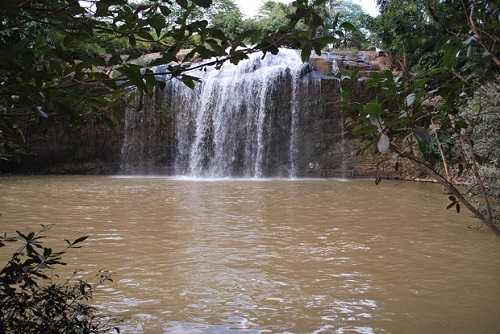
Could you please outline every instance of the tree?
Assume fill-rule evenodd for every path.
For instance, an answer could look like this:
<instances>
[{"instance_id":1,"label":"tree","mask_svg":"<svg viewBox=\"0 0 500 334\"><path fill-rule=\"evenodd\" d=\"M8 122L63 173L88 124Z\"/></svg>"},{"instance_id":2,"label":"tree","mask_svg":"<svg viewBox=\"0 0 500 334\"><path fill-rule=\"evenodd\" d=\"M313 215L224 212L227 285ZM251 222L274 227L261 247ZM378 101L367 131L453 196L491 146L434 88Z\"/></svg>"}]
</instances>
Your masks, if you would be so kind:
<instances>
[{"instance_id":1,"label":"tree","mask_svg":"<svg viewBox=\"0 0 500 334\"><path fill-rule=\"evenodd\" d=\"M361 6L349 0L325 0L315 6L316 13L323 22L316 33L319 36L323 37L323 41L330 39L330 44L335 44L335 46L352 46L359 47L368 41L363 31L367 26L369 16L363 12ZM288 15L294 11L292 4L285 4L281 2L269 0L264 2L260 8L257 16L257 20L252 22L254 26L263 29L264 33L272 33L278 30L286 22ZM305 30L308 28L300 21L296 28ZM343 28L340 31L337 27Z\"/></svg>"},{"instance_id":2,"label":"tree","mask_svg":"<svg viewBox=\"0 0 500 334\"><path fill-rule=\"evenodd\" d=\"M291 4L287 4L277 1L270 0L263 2L259 9L258 14L255 21L257 26L261 28L265 34L270 34L275 32L282 26L286 23L288 15L293 12L293 8Z\"/></svg>"},{"instance_id":3,"label":"tree","mask_svg":"<svg viewBox=\"0 0 500 334\"><path fill-rule=\"evenodd\" d=\"M219 0L214 2L214 4L208 10L210 17L208 21L212 23L213 27L220 29L229 39L233 39L244 31L243 28L243 16L238 6L234 2L233 0Z\"/></svg>"},{"instance_id":4,"label":"tree","mask_svg":"<svg viewBox=\"0 0 500 334\"><path fill-rule=\"evenodd\" d=\"M379 2L379 7L381 14L369 22L369 29L372 33L371 38L373 43L387 52L391 58L393 63L393 68L398 71L407 72L414 70L417 65L426 69L431 66L438 60L440 55L433 49L439 39L447 32L432 21L427 10L429 1L401 0L403 1L387 1Z\"/></svg>"},{"instance_id":5,"label":"tree","mask_svg":"<svg viewBox=\"0 0 500 334\"><path fill-rule=\"evenodd\" d=\"M207 66L220 67L226 60L236 64L253 52L277 53L280 46L285 45L303 49L303 60L307 60L313 48L319 52L327 42L315 34L324 22L314 9L325 0L316 0L310 4L305 0L294 1L294 10L287 14L287 20L274 32L265 34L262 28L240 31L236 27L231 35L218 26L218 13L212 13L212 26L206 18L197 16L197 11L206 11L213 4L212 0L201 0L151 1L134 7L125 0L90 0L86 1L36 0L31 2L17 1L0 2L0 45L0 158L7 159L30 153L25 144L25 137L29 135L33 127L43 129L63 121L75 126L88 122L104 122L112 126L124 110L123 105L152 94L155 87L160 88L165 84L151 68L156 65L167 65L163 74L182 81L191 88L198 79L188 74L190 70ZM84 52L77 52L85 46L105 48L116 39L127 39L131 52L123 54L113 50L110 54L97 56ZM160 57L145 67L137 62L142 53L136 49L139 43L146 43L160 50ZM237 15L230 1L220 1L232 14ZM186 54L180 51L187 48L191 51ZM191 62L195 58L206 62ZM300 21L303 28L295 29Z\"/></svg>"},{"instance_id":6,"label":"tree","mask_svg":"<svg viewBox=\"0 0 500 334\"><path fill-rule=\"evenodd\" d=\"M243 16L237 4L232 0L212 0L212 4L208 8L198 7L191 13L190 18L191 22L205 20L208 22L208 27L219 29L222 34L229 40L235 39L237 35L243 32ZM175 18L180 16L183 10L181 6L177 4L175 7L174 15L170 15L169 20L175 22Z\"/></svg>"},{"instance_id":7,"label":"tree","mask_svg":"<svg viewBox=\"0 0 500 334\"><path fill-rule=\"evenodd\" d=\"M361 6L349 0L328 0L318 10L324 19L326 27L331 26L335 26L339 20L343 23L345 28L349 26L338 39L340 39L336 46L349 46L361 49L367 44L368 29L368 25L372 18L362 10ZM328 30L323 32L326 36L330 33Z\"/></svg>"},{"instance_id":8,"label":"tree","mask_svg":"<svg viewBox=\"0 0 500 334\"><path fill-rule=\"evenodd\" d=\"M445 188L449 194L450 203L448 207L460 212L462 204L496 235L500 236L499 212L500 208L497 197L500 183L485 174L487 163L492 168L498 168L498 151L490 150L484 153L484 138L479 146L476 131L479 127L487 128L487 123L498 119L499 108L498 99L498 81L500 66L497 58L500 53L499 26L495 7L489 2L461 0L427 3L426 7L435 25L446 27L447 34L437 43L436 49L442 57L429 68L413 75L410 71L398 77L389 71L382 74L376 72L363 84L373 92L374 99L367 103L354 93L359 86L359 76L355 71L349 78L342 72L343 101L341 106L355 133L370 141L366 148L377 147L384 160L395 159L395 167L399 166L397 159L410 160L427 169ZM456 146L460 155L455 169L460 173L468 173L472 181L469 188L462 192L453 181L425 159L425 154L433 140L439 141L439 136L431 137L438 132L457 138ZM443 163L454 153L441 151ZM386 0L385 9L390 8Z\"/></svg>"}]
</instances>

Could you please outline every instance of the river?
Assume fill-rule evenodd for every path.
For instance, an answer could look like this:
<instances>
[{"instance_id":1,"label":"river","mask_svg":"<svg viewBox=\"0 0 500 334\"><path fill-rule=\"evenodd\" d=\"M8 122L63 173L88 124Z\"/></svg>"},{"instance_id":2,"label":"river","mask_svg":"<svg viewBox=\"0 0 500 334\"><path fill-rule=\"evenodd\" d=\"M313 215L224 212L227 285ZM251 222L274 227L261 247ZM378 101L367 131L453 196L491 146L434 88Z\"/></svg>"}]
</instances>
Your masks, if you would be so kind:
<instances>
[{"instance_id":1,"label":"river","mask_svg":"<svg viewBox=\"0 0 500 334\"><path fill-rule=\"evenodd\" d=\"M478 223L464 210L460 214L445 208L449 202L439 185L407 182L383 181L377 186L370 180L336 180L330 179L300 180L199 180L157 177L61 176L5 176L0 178L0 219L3 232L12 234L15 229L36 231L39 224L53 224L45 242L61 249L63 240L89 235L82 248L67 253L68 268L77 268L90 278L101 268L114 272L113 280L96 293L93 302L99 309L126 317L121 329L123 333L488 333L500 333L500 241L486 229L476 230L467 227ZM3 265L8 256L8 249L2 248L0 259Z\"/></svg>"}]
</instances>

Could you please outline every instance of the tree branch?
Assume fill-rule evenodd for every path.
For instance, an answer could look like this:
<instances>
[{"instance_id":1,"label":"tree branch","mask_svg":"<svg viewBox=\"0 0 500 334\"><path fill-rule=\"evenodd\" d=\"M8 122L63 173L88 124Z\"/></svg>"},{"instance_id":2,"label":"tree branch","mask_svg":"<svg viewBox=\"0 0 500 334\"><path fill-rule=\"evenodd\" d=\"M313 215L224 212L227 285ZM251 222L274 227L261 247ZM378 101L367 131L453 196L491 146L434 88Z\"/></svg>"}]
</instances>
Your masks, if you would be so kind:
<instances>
[{"instance_id":1,"label":"tree branch","mask_svg":"<svg viewBox=\"0 0 500 334\"><path fill-rule=\"evenodd\" d=\"M416 163L424 167L433 174L437 181L459 200L473 215L484 223L496 236L500 237L500 228L494 224L491 220L489 216L485 216L472 205L462 194L457 188L435 169L426 163L418 159L412 155L408 154L403 151L397 146L394 144L389 145L393 151L399 155Z\"/></svg>"},{"instance_id":2,"label":"tree branch","mask_svg":"<svg viewBox=\"0 0 500 334\"><path fill-rule=\"evenodd\" d=\"M482 35L478 28L475 25L473 16L475 8L474 7L474 2L471 6L470 13L468 12L465 0L462 0L462 5L464 9L467 19L468 24L475 36L478 42L492 57L492 58L496 65L500 66L500 57L499 59L493 51L486 45L482 37Z\"/></svg>"},{"instance_id":3,"label":"tree branch","mask_svg":"<svg viewBox=\"0 0 500 334\"><path fill-rule=\"evenodd\" d=\"M0 31L9 30L9 29L18 28L23 26L30 22L39 21L45 18L50 17L57 13L65 10L73 5L78 3L78 0L73 0L75 1L70 2L64 6L61 7L43 14L36 17L31 18L20 15L18 15L26 20L19 22L18 22L12 25L2 26L0 26ZM22 8L22 6L18 6L18 8ZM31 9L33 8L28 8Z\"/></svg>"}]
</instances>

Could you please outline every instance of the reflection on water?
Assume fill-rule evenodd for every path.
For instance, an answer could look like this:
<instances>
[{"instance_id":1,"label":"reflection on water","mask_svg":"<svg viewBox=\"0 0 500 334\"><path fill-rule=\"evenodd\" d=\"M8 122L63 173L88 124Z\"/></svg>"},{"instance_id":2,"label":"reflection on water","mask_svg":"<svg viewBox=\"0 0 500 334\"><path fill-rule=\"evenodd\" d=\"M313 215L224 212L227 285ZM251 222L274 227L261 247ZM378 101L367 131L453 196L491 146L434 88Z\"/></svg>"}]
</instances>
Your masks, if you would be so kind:
<instances>
[{"instance_id":1,"label":"reflection on water","mask_svg":"<svg viewBox=\"0 0 500 334\"><path fill-rule=\"evenodd\" d=\"M378 187L372 181L306 180L197 180L162 178L128 178L65 176L38 176L34 177L3 177L0 210L3 230L9 232L29 226L54 223L50 243L91 235L83 249L70 254L69 262L89 274L103 268L115 272L114 281L99 292L94 301L98 307L129 317L122 331L128 333L467 333L498 333L500 329L500 256L500 242L487 231L469 231L466 226L477 223L465 213L460 215L444 209L448 200L435 185L383 181Z\"/></svg>"}]
</instances>

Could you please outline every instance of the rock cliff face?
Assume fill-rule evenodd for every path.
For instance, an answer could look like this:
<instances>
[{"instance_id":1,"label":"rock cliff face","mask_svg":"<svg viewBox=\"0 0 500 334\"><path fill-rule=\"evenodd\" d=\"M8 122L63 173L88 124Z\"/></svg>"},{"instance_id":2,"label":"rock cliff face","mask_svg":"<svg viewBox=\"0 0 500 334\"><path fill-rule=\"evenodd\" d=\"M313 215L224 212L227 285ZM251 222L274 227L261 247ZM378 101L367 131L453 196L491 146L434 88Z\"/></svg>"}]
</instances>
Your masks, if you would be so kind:
<instances>
[{"instance_id":1,"label":"rock cliff face","mask_svg":"<svg viewBox=\"0 0 500 334\"><path fill-rule=\"evenodd\" d=\"M120 156L120 150L122 145L123 127L121 123L117 121L117 127L113 130L102 124L94 124L84 125L77 129L61 124L51 129L46 133L31 133L26 139L33 153L32 155L23 156L19 161L0 161L0 173L34 173L75 174L114 174L119 170Z\"/></svg>"},{"instance_id":2,"label":"rock cliff face","mask_svg":"<svg viewBox=\"0 0 500 334\"><path fill-rule=\"evenodd\" d=\"M331 54L311 57L308 66L304 66L297 75L316 78L304 86L297 86L291 78L295 76L286 71L282 75L282 86L266 91L267 97L266 117L263 121L266 133L275 136L254 145L265 145L266 157L261 159L264 167L259 176L372 176L377 174L392 177L404 176L395 173L389 164L377 170L372 159L355 156L359 143L351 138L334 103L340 99L339 85L334 76L339 70L360 68L361 73L384 70L383 59L372 53L365 52L354 56ZM188 122L194 131L193 119L179 118L176 113L188 114L171 107L180 101L170 98L168 89L162 92L158 91L154 99L147 104L143 112L135 113L128 112L124 118L117 120L115 129L110 129L104 125L89 124L76 129L60 124L47 134L33 133L26 139L35 154L23 158L18 162L0 162L0 172L100 174L160 174L167 175L178 174L181 167L187 173L190 169L182 164L186 164L179 152L184 149L181 144L182 136L195 136L195 134L179 135L179 122ZM245 158L242 153L237 153L223 159L232 161L232 176L257 176L244 171L238 164L248 164L245 159L259 159L259 157ZM203 128L208 135L198 143L189 145L206 145L207 150L215 150L215 124ZM220 170L213 162L208 162L202 157L200 161L214 170ZM244 105L240 111L247 114L252 108ZM295 121L289 113L294 107L297 115ZM248 144L246 150L243 146L239 151L246 152L254 148ZM291 99L301 103L299 107L291 106ZM236 136L242 136L246 126L242 126ZM290 139L289 134L296 127L297 133ZM237 122L227 126L234 128L239 127ZM292 89L299 90L300 94L293 95ZM292 167L283 165L290 159ZM232 145L225 150L236 150ZM310 166L313 161L317 166ZM295 140L296 146L292 147Z\"/></svg>"},{"instance_id":3,"label":"rock cliff face","mask_svg":"<svg viewBox=\"0 0 500 334\"><path fill-rule=\"evenodd\" d=\"M342 169L344 132L341 115L334 105L340 98L339 81L334 76L344 64L344 60L332 54L312 58L308 64L303 64L298 53L293 50L283 50L277 55L264 58L257 54L235 66L228 63L218 71L194 72L203 81L192 90L174 80L167 80L165 89L145 104L145 111L139 114L127 113L121 170L125 174L157 173L209 178L230 177L290 177L301 176L310 162L314 161L330 169ZM163 117L159 119L152 116L159 111ZM362 61L350 61L358 66L362 65ZM158 143L163 144L163 149L159 148Z\"/></svg>"}]
</instances>

